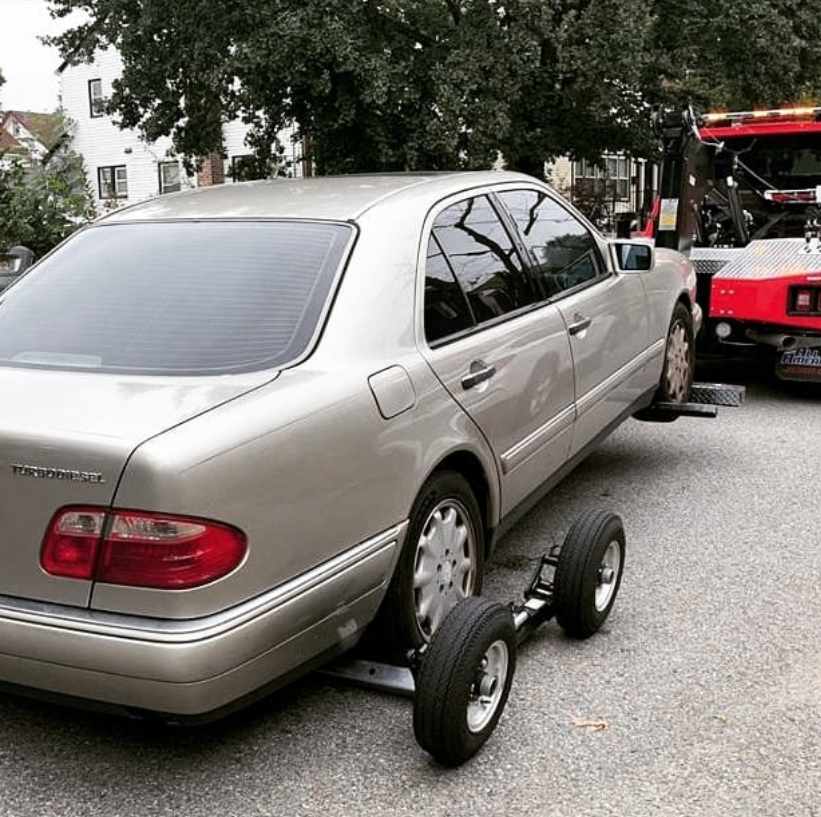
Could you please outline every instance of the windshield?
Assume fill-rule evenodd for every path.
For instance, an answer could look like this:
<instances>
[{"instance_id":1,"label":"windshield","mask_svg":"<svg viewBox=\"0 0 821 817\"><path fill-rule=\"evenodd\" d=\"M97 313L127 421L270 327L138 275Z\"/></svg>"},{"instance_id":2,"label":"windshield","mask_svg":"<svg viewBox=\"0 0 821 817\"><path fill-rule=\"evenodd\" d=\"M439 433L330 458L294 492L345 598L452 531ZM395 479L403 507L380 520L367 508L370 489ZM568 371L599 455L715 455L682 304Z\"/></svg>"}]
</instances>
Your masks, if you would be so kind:
<instances>
[{"instance_id":1,"label":"windshield","mask_svg":"<svg viewBox=\"0 0 821 817\"><path fill-rule=\"evenodd\" d=\"M169 222L99 225L78 233L5 293L0 302L0 365L161 374L217 374L280 367L303 355L315 333L353 229L341 224L294 222Z\"/></svg>"},{"instance_id":2,"label":"windshield","mask_svg":"<svg viewBox=\"0 0 821 817\"><path fill-rule=\"evenodd\" d=\"M781 190L806 189L821 184L821 134L816 133L769 135L765 137L748 137L724 140L725 151L718 151L716 159L717 175L722 173L722 154L729 168L732 153L736 155L743 171L751 172L760 179L762 190L770 188Z\"/></svg>"}]
</instances>

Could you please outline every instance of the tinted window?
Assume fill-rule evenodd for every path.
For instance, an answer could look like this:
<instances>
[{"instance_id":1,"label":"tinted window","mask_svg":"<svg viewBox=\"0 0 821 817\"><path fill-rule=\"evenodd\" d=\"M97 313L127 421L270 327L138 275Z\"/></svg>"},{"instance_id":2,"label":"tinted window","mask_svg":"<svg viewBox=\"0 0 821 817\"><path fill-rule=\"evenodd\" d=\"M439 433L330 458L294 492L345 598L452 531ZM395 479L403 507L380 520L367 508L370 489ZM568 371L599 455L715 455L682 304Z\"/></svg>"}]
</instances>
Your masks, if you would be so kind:
<instances>
[{"instance_id":1,"label":"tinted window","mask_svg":"<svg viewBox=\"0 0 821 817\"><path fill-rule=\"evenodd\" d=\"M435 239L431 237L429 241L426 266L424 315L426 340L432 342L471 327L474 322L465 296Z\"/></svg>"},{"instance_id":2,"label":"tinted window","mask_svg":"<svg viewBox=\"0 0 821 817\"><path fill-rule=\"evenodd\" d=\"M0 308L0 364L166 374L219 373L275 367L296 359L309 344L352 230L346 226L329 224L200 222L196 223L142 223L95 227L77 235L7 292Z\"/></svg>"},{"instance_id":3,"label":"tinted window","mask_svg":"<svg viewBox=\"0 0 821 817\"><path fill-rule=\"evenodd\" d=\"M478 322L489 320L533 303L535 298L531 283L515 250L511 239L487 197L478 197L446 208L437 218L432 231L444 251L459 284L467 296L472 312Z\"/></svg>"},{"instance_id":4,"label":"tinted window","mask_svg":"<svg viewBox=\"0 0 821 817\"><path fill-rule=\"evenodd\" d=\"M567 210L545 193L533 190L505 191L498 196L512 215L531 255L538 279L547 297L595 278L600 270L598 251L594 238L583 223Z\"/></svg>"}]
</instances>

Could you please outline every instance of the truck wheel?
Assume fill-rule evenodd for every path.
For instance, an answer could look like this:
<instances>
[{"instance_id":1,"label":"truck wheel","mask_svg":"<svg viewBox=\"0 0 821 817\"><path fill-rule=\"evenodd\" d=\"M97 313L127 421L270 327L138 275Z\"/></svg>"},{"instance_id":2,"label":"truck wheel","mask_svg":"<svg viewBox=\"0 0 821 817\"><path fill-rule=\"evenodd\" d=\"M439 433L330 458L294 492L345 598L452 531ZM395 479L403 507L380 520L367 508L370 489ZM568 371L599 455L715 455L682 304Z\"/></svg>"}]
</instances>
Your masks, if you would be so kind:
<instances>
[{"instance_id":1,"label":"truck wheel","mask_svg":"<svg viewBox=\"0 0 821 817\"><path fill-rule=\"evenodd\" d=\"M625 560L625 539L623 525L619 516L602 508L594 508L583 513L570 527L563 543L556 568L554 580L554 613L557 621L569 637L583 639L593 635L602 625L610 613L620 586Z\"/></svg>"},{"instance_id":2,"label":"truck wheel","mask_svg":"<svg viewBox=\"0 0 821 817\"><path fill-rule=\"evenodd\" d=\"M419 745L441 763L448 766L460 765L476 754L496 727L508 698L516 663L516 630L510 609L484 598L471 597L458 602L433 637L422 659L417 679L413 714L414 732Z\"/></svg>"},{"instance_id":3,"label":"truck wheel","mask_svg":"<svg viewBox=\"0 0 821 817\"><path fill-rule=\"evenodd\" d=\"M695 360L695 348L692 318L687 308L682 303L677 303L673 311L667 337L661 380L654 399L658 402L682 403L688 401L694 376Z\"/></svg>"},{"instance_id":4,"label":"truck wheel","mask_svg":"<svg viewBox=\"0 0 821 817\"><path fill-rule=\"evenodd\" d=\"M481 593L484 564L484 529L477 501L467 481L458 472L442 471L432 476L422 488L410 513L407 538L381 609L372 628L375 632L372 639L379 654L387 659L404 663L408 652L428 642L450 611L463 599Z\"/></svg>"}]
</instances>

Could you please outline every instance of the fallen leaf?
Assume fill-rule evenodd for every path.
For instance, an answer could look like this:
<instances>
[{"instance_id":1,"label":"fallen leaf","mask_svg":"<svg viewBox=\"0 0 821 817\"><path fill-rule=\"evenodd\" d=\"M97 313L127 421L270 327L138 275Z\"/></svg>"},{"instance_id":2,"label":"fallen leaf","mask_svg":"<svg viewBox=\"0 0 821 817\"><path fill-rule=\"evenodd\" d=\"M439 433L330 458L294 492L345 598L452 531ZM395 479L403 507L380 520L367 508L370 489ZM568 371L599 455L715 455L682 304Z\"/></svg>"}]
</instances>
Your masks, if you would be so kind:
<instances>
[{"instance_id":1,"label":"fallen leaf","mask_svg":"<svg viewBox=\"0 0 821 817\"><path fill-rule=\"evenodd\" d=\"M608 728L607 722L603 720L591 720L575 716L571 716L571 722L574 727L586 730L592 732L597 732L602 731Z\"/></svg>"}]
</instances>

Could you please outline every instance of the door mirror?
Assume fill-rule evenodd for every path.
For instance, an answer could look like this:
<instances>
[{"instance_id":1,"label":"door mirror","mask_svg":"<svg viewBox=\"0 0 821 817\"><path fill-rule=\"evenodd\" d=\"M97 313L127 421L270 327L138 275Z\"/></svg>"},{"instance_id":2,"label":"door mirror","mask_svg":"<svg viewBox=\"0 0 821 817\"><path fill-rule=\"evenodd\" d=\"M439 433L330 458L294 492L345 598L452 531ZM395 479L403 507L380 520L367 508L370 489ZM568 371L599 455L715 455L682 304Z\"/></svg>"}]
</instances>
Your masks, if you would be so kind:
<instances>
[{"instance_id":1,"label":"door mirror","mask_svg":"<svg viewBox=\"0 0 821 817\"><path fill-rule=\"evenodd\" d=\"M646 271L652 269L654 261L653 256L653 248L651 244L640 242L617 242L611 243L616 265L619 271Z\"/></svg>"}]
</instances>

